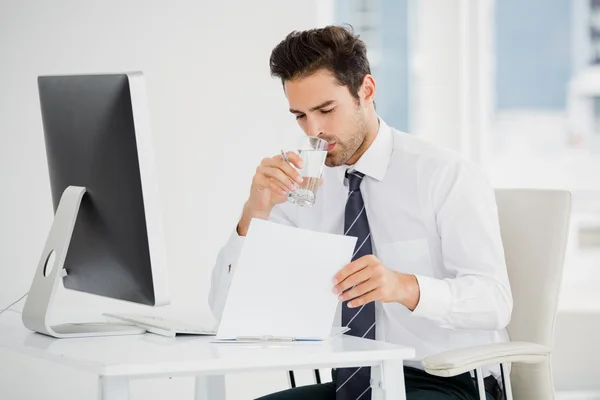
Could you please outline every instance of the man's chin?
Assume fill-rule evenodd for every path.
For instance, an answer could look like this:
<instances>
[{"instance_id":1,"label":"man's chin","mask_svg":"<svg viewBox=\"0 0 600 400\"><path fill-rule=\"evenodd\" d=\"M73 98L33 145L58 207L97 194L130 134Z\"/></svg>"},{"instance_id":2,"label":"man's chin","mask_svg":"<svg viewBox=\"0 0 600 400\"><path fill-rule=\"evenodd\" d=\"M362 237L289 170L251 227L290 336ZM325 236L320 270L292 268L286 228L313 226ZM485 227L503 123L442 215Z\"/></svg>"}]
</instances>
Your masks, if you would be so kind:
<instances>
[{"instance_id":1,"label":"man's chin","mask_svg":"<svg viewBox=\"0 0 600 400\"><path fill-rule=\"evenodd\" d=\"M342 165L345 163L340 158L333 155L328 154L325 161L325 165L328 167L337 167Z\"/></svg>"}]
</instances>

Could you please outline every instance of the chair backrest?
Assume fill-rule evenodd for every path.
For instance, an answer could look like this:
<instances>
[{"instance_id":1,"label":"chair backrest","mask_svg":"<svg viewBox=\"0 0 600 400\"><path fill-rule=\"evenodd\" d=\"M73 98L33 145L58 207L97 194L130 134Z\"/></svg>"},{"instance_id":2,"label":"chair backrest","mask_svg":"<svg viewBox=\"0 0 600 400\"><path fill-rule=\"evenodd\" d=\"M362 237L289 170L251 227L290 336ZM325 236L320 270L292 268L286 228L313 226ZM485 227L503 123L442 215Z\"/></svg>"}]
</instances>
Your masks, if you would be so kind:
<instances>
[{"instance_id":1,"label":"chair backrest","mask_svg":"<svg viewBox=\"0 0 600 400\"><path fill-rule=\"evenodd\" d=\"M511 321L508 328L511 341L523 341L536 343L552 348L555 322L562 279L563 266L569 229L571 206L571 196L568 191L558 190L515 189L497 189L496 194L501 232L514 304ZM542 364L516 364L512 366L511 378L514 399L545 400L554 398L553 380L549 362Z\"/></svg>"}]
</instances>

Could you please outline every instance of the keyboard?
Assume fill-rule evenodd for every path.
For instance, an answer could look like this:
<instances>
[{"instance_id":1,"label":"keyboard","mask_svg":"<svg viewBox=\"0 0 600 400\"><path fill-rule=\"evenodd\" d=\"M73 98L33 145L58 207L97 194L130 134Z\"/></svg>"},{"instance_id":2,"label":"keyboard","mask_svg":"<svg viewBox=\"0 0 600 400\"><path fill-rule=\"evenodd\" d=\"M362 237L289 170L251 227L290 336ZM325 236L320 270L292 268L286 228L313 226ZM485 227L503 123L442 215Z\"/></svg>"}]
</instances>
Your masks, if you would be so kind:
<instances>
[{"instance_id":1,"label":"keyboard","mask_svg":"<svg viewBox=\"0 0 600 400\"><path fill-rule=\"evenodd\" d=\"M109 313L103 313L107 317L130 323L134 325L145 329L149 332L160 335L170 337L174 337L177 335L192 335L213 336L217 333L215 329L207 327L193 325L163 317L137 314Z\"/></svg>"}]
</instances>

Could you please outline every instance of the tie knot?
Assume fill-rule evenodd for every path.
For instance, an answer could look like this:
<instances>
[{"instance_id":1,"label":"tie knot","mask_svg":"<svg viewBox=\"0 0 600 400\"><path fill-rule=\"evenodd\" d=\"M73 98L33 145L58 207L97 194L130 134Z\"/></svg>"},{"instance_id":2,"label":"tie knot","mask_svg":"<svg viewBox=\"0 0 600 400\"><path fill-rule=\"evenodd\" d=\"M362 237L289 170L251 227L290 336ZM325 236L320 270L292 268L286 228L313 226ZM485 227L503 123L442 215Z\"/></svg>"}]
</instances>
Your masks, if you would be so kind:
<instances>
[{"instance_id":1,"label":"tie knot","mask_svg":"<svg viewBox=\"0 0 600 400\"><path fill-rule=\"evenodd\" d=\"M360 187L360 185L364 176L365 175L357 171L346 171L346 178L348 179L349 185L349 191L358 191Z\"/></svg>"}]
</instances>

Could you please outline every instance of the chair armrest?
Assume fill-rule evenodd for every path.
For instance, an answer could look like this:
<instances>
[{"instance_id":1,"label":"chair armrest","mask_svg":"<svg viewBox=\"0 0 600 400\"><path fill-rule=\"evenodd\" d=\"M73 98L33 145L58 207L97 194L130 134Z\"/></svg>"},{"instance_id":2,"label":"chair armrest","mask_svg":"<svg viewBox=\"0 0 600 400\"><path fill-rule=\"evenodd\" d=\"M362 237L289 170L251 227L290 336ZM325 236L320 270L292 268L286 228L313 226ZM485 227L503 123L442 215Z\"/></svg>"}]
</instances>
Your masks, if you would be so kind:
<instances>
[{"instance_id":1,"label":"chair armrest","mask_svg":"<svg viewBox=\"0 0 600 400\"><path fill-rule=\"evenodd\" d=\"M458 375L487 365L516 362L523 363L538 363L547 360L552 350L542 345L525 342L505 342L457 349L448 351L425 358L422 362L426 372L433 375L444 377L449 377Z\"/></svg>"}]
</instances>

